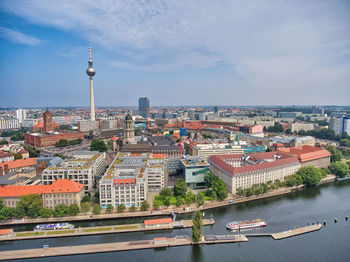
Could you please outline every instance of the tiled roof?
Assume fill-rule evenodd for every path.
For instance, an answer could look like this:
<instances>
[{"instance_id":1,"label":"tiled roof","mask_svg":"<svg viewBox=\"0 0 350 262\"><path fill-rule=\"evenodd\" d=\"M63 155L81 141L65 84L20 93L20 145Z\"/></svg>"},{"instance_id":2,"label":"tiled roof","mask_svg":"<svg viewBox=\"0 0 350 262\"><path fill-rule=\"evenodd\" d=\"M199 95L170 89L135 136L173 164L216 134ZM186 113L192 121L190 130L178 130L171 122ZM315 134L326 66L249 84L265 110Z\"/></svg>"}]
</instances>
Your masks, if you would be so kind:
<instances>
[{"instance_id":1,"label":"tiled roof","mask_svg":"<svg viewBox=\"0 0 350 262\"><path fill-rule=\"evenodd\" d=\"M85 186L74 181L66 179L61 179L63 180L58 180L54 181L52 185L12 185L4 186L0 187L0 197L18 197L24 195L33 194L37 194L42 195L40 194L61 193L73 193L80 192Z\"/></svg>"},{"instance_id":2,"label":"tiled roof","mask_svg":"<svg viewBox=\"0 0 350 262\"><path fill-rule=\"evenodd\" d=\"M282 152L294 155L302 162L305 162L331 156L330 152L328 150L318 147L306 145L298 147L282 148L277 151Z\"/></svg>"},{"instance_id":3,"label":"tiled roof","mask_svg":"<svg viewBox=\"0 0 350 262\"><path fill-rule=\"evenodd\" d=\"M30 158L26 159L21 159L0 163L0 167L4 168L5 165L8 165L8 169L10 170L12 169L36 165L36 158Z\"/></svg>"},{"instance_id":4,"label":"tiled roof","mask_svg":"<svg viewBox=\"0 0 350 262\"><path fill-rule=\"evenodd\" d=\"M0 235L10 235L8 234L12 233L12 229L0 229Z\"/></svg>"},{"instance_id":5,"label":"tiled roof","mask_svg":"<svg viewBox=\"0 0 350 262\"><path fill-rule=\"evenodd\" d=\"M208 163L212 164L219 168L223 171L228 173L234 176L261 170L264 169L275 168L279 166L283 166L289 164L295 164L300 162L297 157L287 154L280 152L274 151L272 152L257 153L249 154L250 158L256 160L272 159L275 155L279 155L279 159L270 162L264 161L263 162L249 165L246 166L234 167L225 162L225 160L233 160L239 161L243 155L242 154L226 155L220 155L210 156L208 159Z\"/></svg>"},{"instance_id":6,"label":"tiled roof","mask_svg":"<svg viewBox=\"0 0 350 262\"><path fill-rule=\"evenodd\" d=\"M144 220L144 225L148 225L161 224L171 223L172 221L172 219L170 218L163 218L161 219L156 219L148 220Z\"/></svg>"}]
</instances>

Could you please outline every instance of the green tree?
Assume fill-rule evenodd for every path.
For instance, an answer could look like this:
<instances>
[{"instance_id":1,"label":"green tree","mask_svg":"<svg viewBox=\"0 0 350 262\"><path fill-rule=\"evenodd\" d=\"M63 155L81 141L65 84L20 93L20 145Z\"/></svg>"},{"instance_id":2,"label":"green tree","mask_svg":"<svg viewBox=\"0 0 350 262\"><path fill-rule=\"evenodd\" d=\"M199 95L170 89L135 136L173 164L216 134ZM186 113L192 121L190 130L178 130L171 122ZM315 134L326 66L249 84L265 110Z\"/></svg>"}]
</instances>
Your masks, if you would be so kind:
<instances>
[{"instance_id":1,"label":"green tree","mask_svg":"<svg viewBox=\"0 0 350 262\"><path fill-rule=\"evenodd\" d=\"M124 204L120 204L119 206L118 204L117 211L119 213L120 213L124 212L126 208Z\"/></svg>"},{"instance_id":2,"label":"green tree","mask_svg":"<svg viewBox=\"0 0 350 262\"><path fill-rule=\"evenodd\" d=\"M291 134L291 129L289 128L285 130L286 135L287 134Z\"/></svg>"},{"instance_id":3,"label":"green tree","mask_svg":"<svg viewBox=\"0 0 350 262\"><path fill-rule=\"evenodd\" d=\"M109 213L113 213L114 208L112 208L114 207L110 204L107 205L106 213L111 214Z\"/></svg>"},{"instance_id":4,"label":"green tree","mask_svg":"<svg viewBox=\"0 0 350 262\"><path fill-rule=\"evenodd\" d=\"M187 193L185 200L186 204L191 204L195 202L196 197L193 193L192 190L189 190Z\"/></svg>"},{"instance_id":5,"label":"green tree","mask_svg":"<svg viewBox=\"0 0 350 262\"><path fill-rule=\"evenodd\" d=\"M93 213L96 214L96 215L101 213L101 209L102 209L100 205L98 204L94 204L93 209Z\"/></svg>"},{"instance_id":6,"label":"green tree","mask_svg":"<svg viewBox=\"0 0 350 262\"><path fill-rule=\"evenodd\" d=\"M90 211L90 203L88 202L82 202L81 205L81 212L85 214Z\"/></svg>"},{"instance_id":7,"label":"green tree","mask_svg":"<svg viewBox=\"0 0 350 262\"><path fill-rule=\"evenodd\" d=\"M5 206L1 208L0 213L0 219L2 220L6 220L12 218L15 214L15 208L7 207Z\"/></svg>"},{"instance_id":8,"label":"green tree","mask_svg":"<svg viewBox=\"0 0 350 262\"><path fill-rule=\"evenodd\" d=\"M212 200L216 200L217 199L217 195L215 191L211 191L211 195L210 196Z\"/></svg>"},{"instance_id":9,"label":"green tree","mask_svg":"<svg viewBox=\"0 0 350 262\"><path fill-rule=\"evenodd\" d=\"M103 142L105 141L99 140L94 139L91 143L90 148L91 151L96 151L103 152L107 151L107 147L105 143Z\"/></svg>"},{"instance_id":10,"label":"green tree","mask_svg":"<svg viewBox=\"0 0 350 262\"><path fill-rule=\"evenodd\" d=\"M150 207L147 201L145 199L141 204L141 211L147 211L149 208Z\"/></svg>"},{"instance_id":11,"label":"green tree","mask_svg":"<svg viewBox=\"0 0 350 262\"><path fill-rule=\"evenodd\" d=\"M243 188L242 187L238 187L236 190L236 194L240 196L243 196L244 195Z\"/></svg>"},{"instance_id":12,"label":"green tree","mask_svg":"<svg viewBox=\"0 0 350 262\"><path fill-rule=\"evenodd\" d=\"M0 140L0 145L7 145L8 143L8 141L6 140Z\"/></svg>"},{"instance_id":13,"label":"green tree","mask_svg":"<svg viewBox=\"0 0 350 262\"><path fill-rule=\"evenodd\" d=\"M294 175L290 175L285 177L286 186L291 187L296 185L296 179Z\"/></svg>"},{"instance_id":14,"label":"green tree","mask_svg":"<svg viewBox=\"0 0 350 262\"><path fill-rule=\"evenodd\" d=\"M14 153L13 157L14 155L14 159L18 160L16 159L22 159L22 155L19 153Z\"/></svg>"},{"instance_id":15,"label":"green tree","mask_svg":"<svg viewBox=\"0 0 350 262\"><path fill-rule=\"evenodd\" d=\"M178 198L177 196L176 206L179 207L186 204L185 199L179 196Z\"/></svg>"},{"instance_id":16,"label":"green tree","mask_svg":"<svg viewBox=\"0 0 350 262\"><path fill-rule=\"evenodd\" d=\"M194 214L193 220L192 233L192 239L194 242L198 242L201 240L203 232L203 223L202 216L201 212L197 211Z\"/></svg>"},{"instance_id":17,"label":"green tree","mask_svg":"<svg viewBox=\"0 0 350 262\"><path fill-rule=\"evenodd\" d=\"M24 208L19 206L17 206L14 210L14 216L15 218L20 219L26 216L26 213Z\"/></svg>"},{"instance_id":18,"label":"green tree","mask_svg":"<svg viewBox=\"0 0 350 262\"><path fill-rule=\"evenodd\" d=\"M321 181L322 177L322 172L318 169L313 166L307 166L299 169L296 174L300 175L302 179L304 184L308 187L312 187L316 185Z\"/></svg>"},{"instance_id":19,"label":"green tree","mask_svg":"<svg viewBox=\"0 0 350 262\"><path fill-rule=\"evenodd\" d=\"M200 193L198 193L196 199L196 203L197 201L198 206L202 206L204 203L205 202L204 199L203 195Z\"/></svg>"},{"instance_id":20,"label":"green tree","mask_svg":"<svg viewBox=\"0 0 350 262\"><path fill-rule=\"evenodd\" d=\"M227 198L228 192L225 183L220 179L218 179L218 180L214 182L213 187L213 191L216 193L218 200L222 201L223 200L226 198Z\"/></svg>"},{"instance_id":21,"label":"green tree","mask_svg":"<svg viewBox=\"0 0 350 262\"><path fill-rule=\"evenodd\" d=\"M346 163L339 161L338 162L334 162L329 166L329 170L338 177L343 178L347 176L349 172L349 167Z\"/></svg>"},{"instance_id":22,"label":"green tree","mask_svg":"<svg viewBox=\"0 0 350 262\"><path fill-rule=\"evenodd\" d=\"M176 180L174 187L174 192L175 196L177 196L186 197L187 187L187 185L184 179L179 178L179 179Z\"/></svg>"},{"instance_id":23,"label":"green tree","mask_svg":"<svg viewBox=\"0 0 350 262\"><path fill-rule=\"evenodd\" d=\"M84 195L81 201L81 203L88 202L90 202L90 198L89 195Z\"/></svg>"},{"instance_id":24,"label":"green tree","mask_svg":"<svg viewBox=\"0 0 350 262\"><path fill-rule=\"evenodd\" d=\"M212 188L213 182L216 181L217 177L213 174L209 172L206 172L204 178L205 183L207 188Z\"/></svg>"},{"instance_id":25,"label":"green tree","mask_svg":"<svg viewBox=\"0 0 350 262\"><path fill-rule=\"evenodd\" d=\"M341 146L350 147L350 140L348 139L341 139L339 142Z\"/></svg>"},{"instance_id":26,"label":"green tree","mask_svg":"<svg viewBox=\"0 0 350 262\"><path fill-rule=\"evenodd\" d=\"M324 148L327 149L331 154L331 162L334 162L341 161L341 159L342 155L340 151L336 149L336 147L332 145L328 145Z\"/></svg>"},{"instance_id":27,"label":"green tree","mask_svg":"<svg viewBox=\"0 0 350 262\"><path fill-rule=\"evenodd\" d=\"M1 197L0 200L0 211L4 206L4 201Z\"/></svg>"},{"instance_id":28,"label":"green tree","mask_svg":"<svg viewBox=\"0 0 350 262\"><path fill-rule=\"evenodd\" d=\"M52 209L48 208L44 208L40 210L40 216L44 218L47 218L52 216L54 212Z\"/></svg>"},{"instance_id":29,"label":"green tree","mask_svg":"<svg viewBox=\"0 0 350 262\"><path fill-rule=\"evenodd\" d=\"M272 149L269 147L267 147L266 150L266 152L272 152Z\"/></svg>"},{"instance_id":30,"label":"green tree","mask_svg":"<svg viewBox=\"0 0 350 262\"><path fill-rule=\"evenodd\" d=\"M163 197L165 197L170 196L168 197L172 196L172 190L169 188L166 188L162 189L162 190L159 195Z\"/></svg>"},{"instance_id":31,"label":"green tree","mask_svg":"<svg viewBox=\"0 0 350 262\"><path fill-rule=\"evenodd\" d=\"M68 208L67 206L63 204L58 204L60 205L57 205L54 211L54 216L57 217L64 217L67 213Z\"/></svg>"},{"instance_id":32,"label":"green tree","mask_svg":"<svg viewBox=\"0 0 350 262\"><path fill-rule=\"evenodd\" d=\"M72 204L70 205L69 205L67 209L67 213L71 216L76 216L79 212L79 208L77 204Z\"/></svg>"},{"instance_id":33,"label":"green tree","mask_svg":"<svg viewBox=\"0 0 350 262\"><path fill-rule=\"evenodd\" d=\"M159 209L161 205L161 202L158 200L154 200L153 203L153 208L155 209Z\"/></svg>"},{"instance_id":34,"label":"green tree","mask_svg":"<svg viewBox=\"0 0 350 262\"><path fill-rule=\"evenodd\" d=\"M20 197L20 201L17 203L17 207L23 209L25 213L25 215L35 218L38 216L39 216L40 209L42 208L42 199L40 195L38 194L29 194Z\"/></svg>"},{"instance_id":35,"label":"green tree","mask_svg":"<svg viewBox=\"0 0 350 262\"><path fill-rule=\"evenodd\" d=\"M170 202L170 196L169 198L168 196L164 198L163 202L166 207L169 207L171 203Z\"/></svg>"},{"instance_id":36,"label":"green tree","mask_svg":"<svg viewBox=\"0 0 350 262\"><path fill-rule=\"evenodd\" d=\"M132 212L135 212L137 209L135 205L133 205L128 209Z\"/></svg>"}]
</instances>

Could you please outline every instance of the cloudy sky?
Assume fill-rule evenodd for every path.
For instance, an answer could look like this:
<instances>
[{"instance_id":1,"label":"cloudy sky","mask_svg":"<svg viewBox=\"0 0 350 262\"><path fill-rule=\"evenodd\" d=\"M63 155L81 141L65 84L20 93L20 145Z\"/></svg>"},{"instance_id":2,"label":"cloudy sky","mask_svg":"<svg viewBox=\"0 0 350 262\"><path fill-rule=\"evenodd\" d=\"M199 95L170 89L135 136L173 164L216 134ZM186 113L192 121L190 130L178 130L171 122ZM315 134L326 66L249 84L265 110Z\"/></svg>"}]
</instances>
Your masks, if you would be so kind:
<instances>
[{"instance_id":1,"label":"cloudy sky","mask_svg":"<svg viewBox=\"0 0 350 262\"><path fill-rule=\"evenodd\" d=\"M350 0L300 0L286 1L253 0L247 1L239 0L175 0L155 0L151 1L115 0L86 1L82 0L32 0L0 0L0 106L83 106L89 104L89 80L85 72L88 60L88 28L92 33L94 66L97 72L94 78L95 102L97 106L112 106L135 105L139 96L148 96L152 105L277 105L350 104Z\"/></svg>"}]
</instances>

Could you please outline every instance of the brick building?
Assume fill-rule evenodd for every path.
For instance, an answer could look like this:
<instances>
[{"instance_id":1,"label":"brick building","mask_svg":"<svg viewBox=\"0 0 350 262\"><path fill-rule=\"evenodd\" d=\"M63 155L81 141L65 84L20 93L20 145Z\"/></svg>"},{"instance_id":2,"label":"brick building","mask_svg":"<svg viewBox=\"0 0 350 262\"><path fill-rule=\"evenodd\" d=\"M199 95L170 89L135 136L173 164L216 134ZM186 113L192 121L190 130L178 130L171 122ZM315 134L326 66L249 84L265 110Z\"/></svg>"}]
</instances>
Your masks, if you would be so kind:
<instances>
[{"instance_id":1,"label":"brick building","mask_svg":"<svg viewBox=\"0 0 350 262\"><path fill-rule=\"evenodd\" d=\"M63 132L46 133L48 134L41 133L37 133L25 134L25 144L27 144L36 147L43 147L54 146L56 142L57 142L61 139L69 140L80 139L84 140L84 133L75 131L65 132L61 131Z\"/></svg>"}]
</instances>

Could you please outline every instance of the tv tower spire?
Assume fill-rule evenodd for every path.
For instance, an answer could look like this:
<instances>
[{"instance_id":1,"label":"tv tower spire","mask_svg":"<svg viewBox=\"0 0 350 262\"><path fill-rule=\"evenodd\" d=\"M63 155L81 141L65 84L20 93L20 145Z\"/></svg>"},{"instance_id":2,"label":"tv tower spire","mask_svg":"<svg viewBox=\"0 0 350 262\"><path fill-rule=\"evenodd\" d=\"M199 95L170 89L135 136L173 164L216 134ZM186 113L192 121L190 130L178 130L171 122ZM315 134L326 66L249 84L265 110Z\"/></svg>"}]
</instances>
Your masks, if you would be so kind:
<instances>
[{"instance_id":1,"label":"tv tower spire","mask_svg":"<svg viewBox=\"0 0 350 262\"><path fill-rule=\"evenodd\" d=\"M90 119L91 121L95 121L95 112L94 101L93 82L93 77L95 74L96 73L94 67L93 69L93 65L91 53L91 40L90 29L89 31L89 57L88 68L86 71L87 75L89 76L90 82Z\"/></svg>"}]
</instances>

